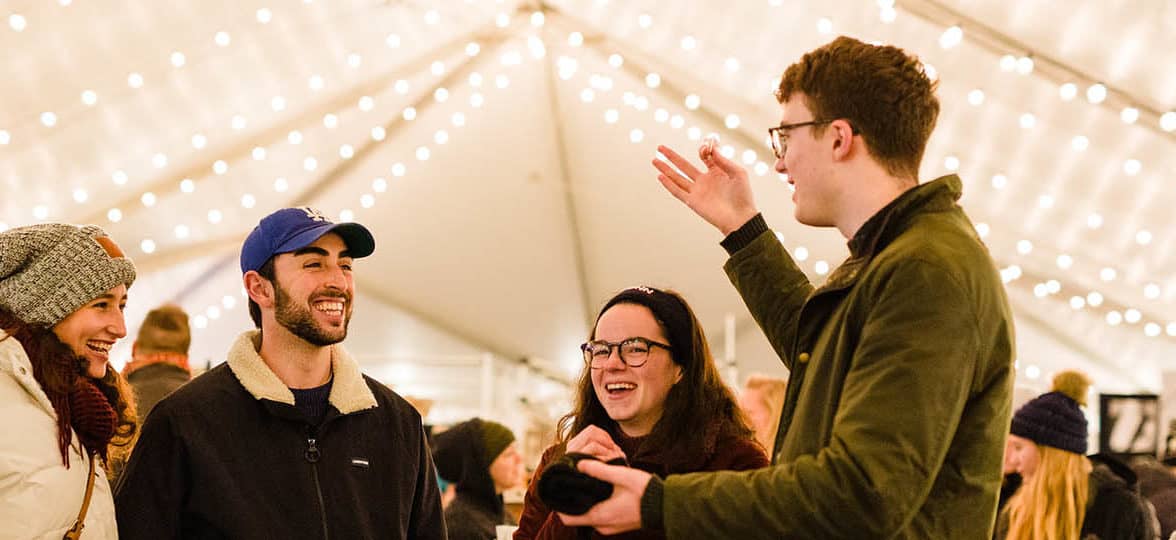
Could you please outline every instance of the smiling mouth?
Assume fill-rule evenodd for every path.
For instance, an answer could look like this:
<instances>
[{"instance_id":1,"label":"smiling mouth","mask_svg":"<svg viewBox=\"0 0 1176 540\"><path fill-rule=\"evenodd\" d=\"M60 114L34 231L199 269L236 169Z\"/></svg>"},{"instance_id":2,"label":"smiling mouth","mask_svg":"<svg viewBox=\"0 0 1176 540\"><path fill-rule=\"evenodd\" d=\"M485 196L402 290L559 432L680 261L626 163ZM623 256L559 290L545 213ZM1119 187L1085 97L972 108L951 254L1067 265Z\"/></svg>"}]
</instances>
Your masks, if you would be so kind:
<instances>
[{"instance_id":1,"label":"smiling mouth","mask_svg":"<svg viewBox=\"0 0 1176 540\"><path fill-rule=\"evenodd\" d=\"M323 300L314 303L313 306L315 310L329 315L342 316L346 304L340 300Z\"/></svg>"},{"instance_id":2,"label":"smiling mouth","mask_svg":"<svg viewBox=\"0 0 1176 540\"><path fill-rule=\"evenodd\" d=\"M637 385L633 383L623 382L617 382L613 383L609 383L605 385L605 389L610 397L620 397L636 389Z\"/></svg>"},{"instance_id":3,"label":"smiling mouth","mask_svg":"<svg viewBox=\"0 0 1176 540\"><path fill-rule=\"evenodd\" d=\"M87 341L86 344L87 349L106 358L113 345L113 343L98 341Z\"/></svg>"}]
</instances>

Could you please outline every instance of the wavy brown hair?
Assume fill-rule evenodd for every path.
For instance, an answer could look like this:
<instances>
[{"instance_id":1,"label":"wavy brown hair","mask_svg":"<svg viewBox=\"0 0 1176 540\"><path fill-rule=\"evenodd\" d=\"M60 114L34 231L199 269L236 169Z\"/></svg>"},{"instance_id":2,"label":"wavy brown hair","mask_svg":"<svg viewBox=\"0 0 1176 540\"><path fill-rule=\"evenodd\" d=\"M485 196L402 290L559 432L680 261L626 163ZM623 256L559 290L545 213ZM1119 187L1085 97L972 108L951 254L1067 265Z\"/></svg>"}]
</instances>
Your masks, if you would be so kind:
<instances>
[{"instance_id":1,"label":"wavy brown hair","mask_svg":"<svg viewBox=\"0 0 1176 540\"><path fill-rule=\"evenodd\" d=\"M649 287L639 287L625 290L613 297L598 314L597 320L614 305L623 304L642 305L650 309L669 342L672 360L682 369L681 380L672 386L666 398L662 415L641 445L660 450L669 466L682 466L714 453L718 439L729 437L754 439L754 434L730 389L724 384L715 365L703 330L692 310L681 295L671 290L660 290ZM594 425L607 431L615 437L620 433L618 423L610 418L597 397L592 383L590 370L586 364L577 384L575 409L559 420L556 444L562 447L573 437L588 426ZM595 323L588 339L595 340Z\"/></svg>"},{"instance_id":2,"label":"wavy brown hair","mask_svg":"<svg viewBox=\"0 0 1176 540\"><path fill-rule=\"evenodd\" d=\"M26 323L6 308L0 305L0 329L19 342L31 362L34 378L47 396L57 415L58 443L64 466L69 467L69 448L73 434L70 406L70 391L85 371L87 363L57 338L49 326ZM128 455L135 439L137 428L137 422L132 393L125 381L117 371L108 365L104 377L92 381L111 405L117 417L115 432L108 448L88 450L106 457L108 449L114 449L113 455L117 457Z\"/></svg>"}]
</instances>

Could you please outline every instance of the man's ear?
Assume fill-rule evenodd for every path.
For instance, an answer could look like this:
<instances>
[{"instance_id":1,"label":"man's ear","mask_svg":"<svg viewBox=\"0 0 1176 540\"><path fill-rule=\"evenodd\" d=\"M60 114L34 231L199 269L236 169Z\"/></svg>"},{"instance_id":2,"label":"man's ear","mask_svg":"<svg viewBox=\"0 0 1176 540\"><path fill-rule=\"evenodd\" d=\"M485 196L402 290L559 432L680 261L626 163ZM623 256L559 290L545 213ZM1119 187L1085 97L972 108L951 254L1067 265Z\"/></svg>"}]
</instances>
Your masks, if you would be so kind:
<instances>
[{"instance_id":1,"label":"man's ear","mask_svg":"<svg viewBox=\"0 0 1176 540\"><path fill-rule=\"evenodd\" d=\"M244 274L243 279L245 289L250 299L260 307L265 308L273 308L275 304L274 284L255 271L250 270Z\"/></svg>"},{"instance_id":2,"label":"man's ear","mask_svg":"<svg viewBox=\"0 0 1176 540\"><path fill-rule=\"evenodd\" d=\"M847 121L843 119L838 119L830 123L828 129L832 131L833 141L833 157L839 160L843 160L849 157L854 150L856 145L862 143L855 139L852 125Z\"/></svg>"}]
</instances>

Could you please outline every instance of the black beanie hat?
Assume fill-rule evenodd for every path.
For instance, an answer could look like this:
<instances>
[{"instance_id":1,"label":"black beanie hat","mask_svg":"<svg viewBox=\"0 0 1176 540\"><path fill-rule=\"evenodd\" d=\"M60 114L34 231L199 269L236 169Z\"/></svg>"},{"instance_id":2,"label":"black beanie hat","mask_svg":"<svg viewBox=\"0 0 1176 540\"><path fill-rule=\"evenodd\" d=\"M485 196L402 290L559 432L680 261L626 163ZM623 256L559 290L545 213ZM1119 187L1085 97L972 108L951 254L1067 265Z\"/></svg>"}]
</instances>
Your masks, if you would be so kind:
<instances>
[{"instance_id":1,"label":"black beanie hat","mask_svg":"<svg viewBox=\"0 0 1176 540\"><path fill-rule=\"evenodd\" d=\"M499 423L493 421L482 419L474 419L479 421L484 454L483 457L487 466L493 463L498 457L516 438L509 428Z\"/></svg>"},{"instance_id":2,"label":"black beanie hat","mask_svg":"<svg viewBox=\"0 0 1176 540\"><path fill-rule=\"evenodd\" d=\"M1031 440L1038 444L1084 455L1087 451L1088 422L1080 406L1085 404L1085 397L1091 381L1086 375L1076 371L1062 371L1054 377L1052 391L1032 399L1015 412L1012 420L1010 433Z\"/></svg>"}]
</instances>

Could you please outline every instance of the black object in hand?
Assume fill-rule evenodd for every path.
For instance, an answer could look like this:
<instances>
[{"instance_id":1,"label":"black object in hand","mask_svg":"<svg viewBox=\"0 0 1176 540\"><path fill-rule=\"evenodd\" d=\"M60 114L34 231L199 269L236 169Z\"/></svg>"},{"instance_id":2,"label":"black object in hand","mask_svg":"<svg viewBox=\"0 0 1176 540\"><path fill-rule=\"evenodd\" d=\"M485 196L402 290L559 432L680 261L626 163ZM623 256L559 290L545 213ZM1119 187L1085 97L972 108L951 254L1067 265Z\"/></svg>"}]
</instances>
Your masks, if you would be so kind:
<instances>
[{"instance_id":1,"label":"black object in hand","mask_svg":"<svg viewBox=\"0 0 1176 540\"><path fill-rule=\"evenodd\" d=\"M569 515L580 515L585 513L594 505L610 497L613 490L612 484L592 477L578 471L576 465L582 459L598 460L594 456L574 452L565 454L551 463L545 468L538 481L538 495L545 505L552 510ZM606 462L611 465L627 465L623 457Z\"/></svg>"}]
</instances>

